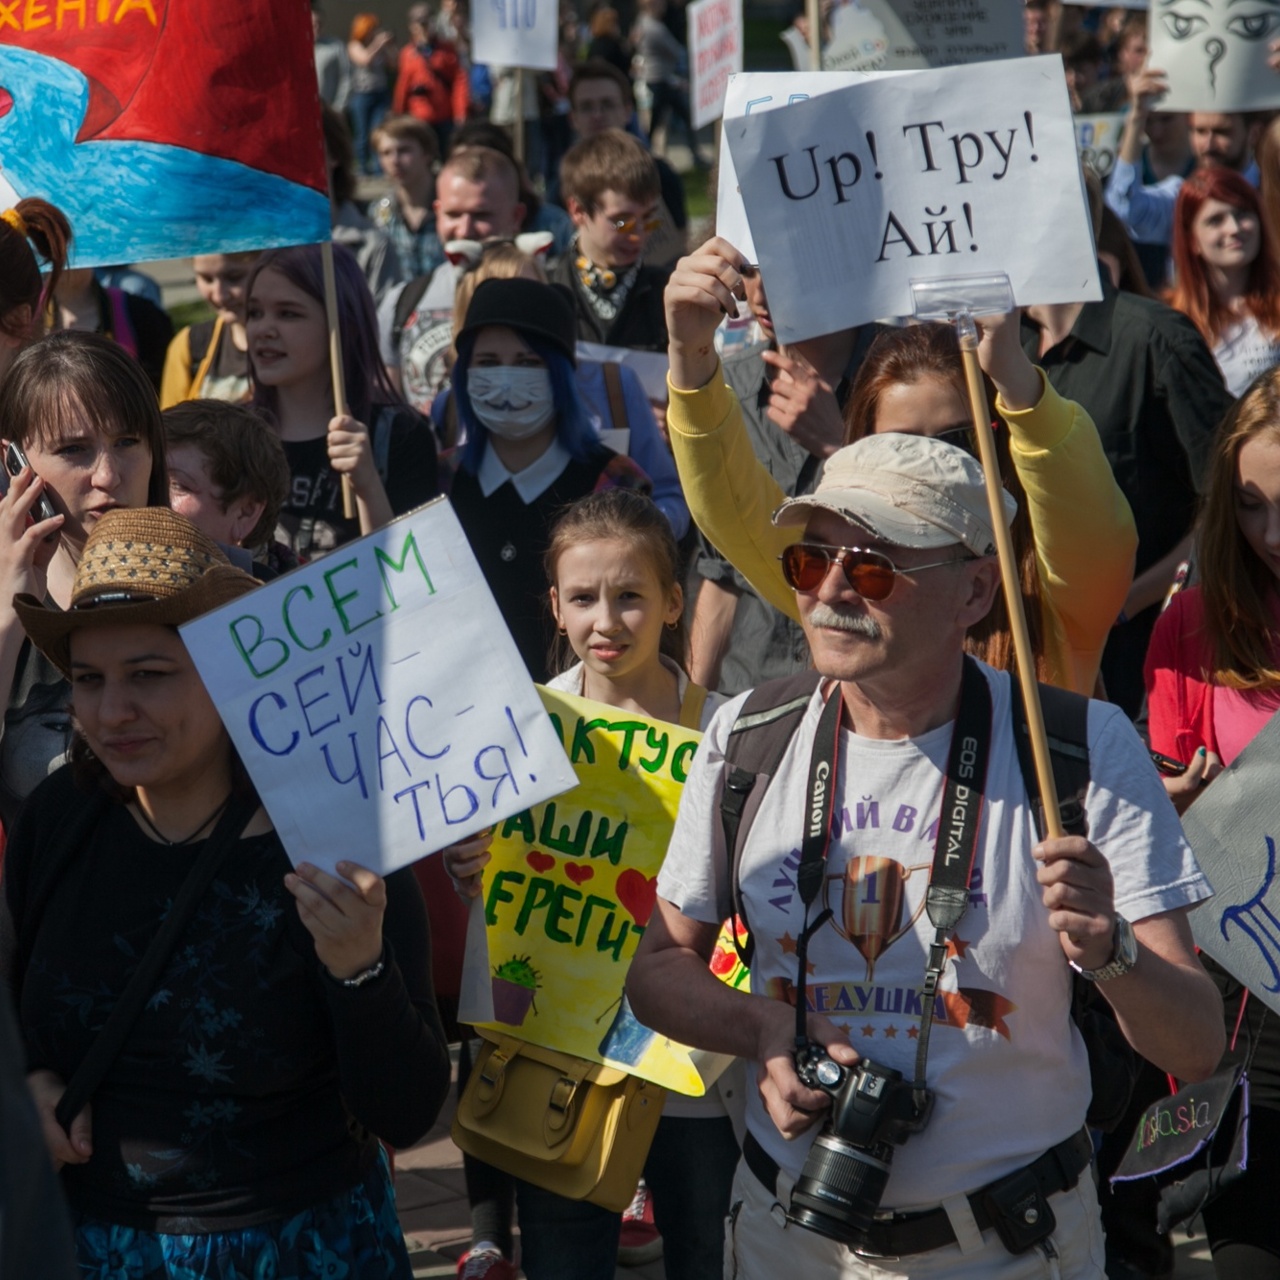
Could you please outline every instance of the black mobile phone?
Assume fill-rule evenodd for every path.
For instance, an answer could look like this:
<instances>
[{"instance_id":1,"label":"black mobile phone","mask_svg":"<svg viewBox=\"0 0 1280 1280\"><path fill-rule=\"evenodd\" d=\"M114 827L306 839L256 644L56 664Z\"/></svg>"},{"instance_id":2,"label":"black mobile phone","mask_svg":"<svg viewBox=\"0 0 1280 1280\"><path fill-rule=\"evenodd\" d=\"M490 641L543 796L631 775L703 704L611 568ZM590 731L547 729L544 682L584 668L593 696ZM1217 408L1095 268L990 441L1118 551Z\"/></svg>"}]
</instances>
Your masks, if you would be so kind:
<instances>
[{"instance_id":1,"label":"black mobile phone","mask_svg":"<svg viewBox=\"0 0 1280 1280\"><path fill-rule=\"evenodd\" d=\"M1166 776L1174 777L1179 776L1186 772L1188 764L1158 752L1151 750L1149 755L1159 772Z\"/></svg>"},{"instance_id":2,"label":"black mobile phone","mask_svg":"<svg viewBox=\"0 0 1280 1280\"><path fill-rule=\"evenodd\" d=\"M5 465L8 472L15 477L26 467L31 465L21 447L14 442L10 442L5 449ZM47 494L42 492L33 509L32 516L34 523L52 518L58 514Z\"/></svg>"}]
</instances>

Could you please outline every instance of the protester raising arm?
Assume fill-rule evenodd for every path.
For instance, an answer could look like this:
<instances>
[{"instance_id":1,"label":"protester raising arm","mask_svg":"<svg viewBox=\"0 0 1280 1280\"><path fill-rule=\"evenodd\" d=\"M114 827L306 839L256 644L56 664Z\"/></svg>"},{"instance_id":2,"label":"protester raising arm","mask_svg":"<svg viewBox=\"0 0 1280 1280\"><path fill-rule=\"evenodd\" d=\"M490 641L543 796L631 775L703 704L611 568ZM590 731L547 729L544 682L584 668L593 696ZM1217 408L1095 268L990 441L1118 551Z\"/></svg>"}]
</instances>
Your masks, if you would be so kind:
<instances>
[{"instance_id":1,"label":"protester raising arm","mask_svg":"<svg viewBox=\"0 0 1280 1280\"><path fill-rule=\"evenodd\" d=\"M995 407L1009 424L1012 461L1026 492L1031 531L1034 536L1042 634L1041 671L1048 681L1086 693L1093 690L1103 643L1123 603L1130 579L1136 539L1131 512L1114 481L1092 422L1080 407L1059 397L1015 347L1011 324L993 320L987 323L979 357L1000 394ZM794 536L771 525L768 516L786 497L756 459L743 426L740 407L720 377L712 336L722 314L735 314L745 265L738 251L718 238L678 264L667 289L671 349L669 430L689 507L700 528L766 600L795 618L795 603L782 578L778 557ZM905 393L926 380L931 389L962 384L957 360L942 370L895 383L894 393ZM961 390L952 409L942 415L936 430L964 427L969 419ZM890 429L875 412L860 429ZM850 402L851 413L859 400L860 376ZM890 334L876 344L901 340Z\"/></svg>"},{"instance_id":2,"label":"protester raising arm","mask_svg":"<svg viewBox=\"0 0 1280 1280\"><path fill-rule=\"evenodd\" d=\"M1183 180L1181 173L1170 174L1151 186L1144 185L1142 162L1146 126L1155 101L1167 91L1167 79L1163 71L1146 69L1129 79L1130 107L1121 136L1116 162L1106 184L1105 195L1106 203L1135 238L1146 243L1168 244L1172 234L1174 205Z\"/></svg>"}]
</instances>

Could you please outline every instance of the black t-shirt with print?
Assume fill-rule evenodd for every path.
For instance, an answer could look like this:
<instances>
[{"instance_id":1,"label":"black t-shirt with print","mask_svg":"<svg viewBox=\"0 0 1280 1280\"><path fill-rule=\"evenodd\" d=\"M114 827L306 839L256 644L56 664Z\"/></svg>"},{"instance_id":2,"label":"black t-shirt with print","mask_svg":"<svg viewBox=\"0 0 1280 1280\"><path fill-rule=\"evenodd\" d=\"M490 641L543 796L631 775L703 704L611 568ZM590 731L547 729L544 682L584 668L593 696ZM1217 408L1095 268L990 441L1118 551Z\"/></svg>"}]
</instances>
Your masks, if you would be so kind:
<instances>
[{"instance_id":1,"label":"black t-shirt with print","mask_svg":"<svg viewBox=\"0 0 1280 1280\"><path fill-rule=\"evenodd\" d=\"M322 435L312 440L283 442L290 473L290 489L278 519L276 537L287 545L304 561L325 553L360 536L359 519L343 517L340 475L329 466L326 437ZM407 406L383 406L376 412L371 429L376 442L382 431L390 431L383 481L393 513L400 516L439 494L439 486L435 437L429 421Z\"/></svg>"}]
</instances>

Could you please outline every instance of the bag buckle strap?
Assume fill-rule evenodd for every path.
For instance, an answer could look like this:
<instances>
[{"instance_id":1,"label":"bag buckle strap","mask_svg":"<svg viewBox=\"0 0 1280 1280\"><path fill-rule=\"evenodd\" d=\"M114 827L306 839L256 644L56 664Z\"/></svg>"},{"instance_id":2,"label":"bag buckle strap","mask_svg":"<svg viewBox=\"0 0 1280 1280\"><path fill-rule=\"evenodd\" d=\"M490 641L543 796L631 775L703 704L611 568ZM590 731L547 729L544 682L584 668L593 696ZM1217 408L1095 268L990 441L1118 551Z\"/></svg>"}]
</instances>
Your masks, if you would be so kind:
<instances>
[{"instance_id":1,"label":"bag buckle strap","mask_svg":"<svg viewBox=\"0 0 1280 1280\"><path fill-rule=\"evenodd\" d=\"M545 1126L552 1132L559 1132L569 1123L571 1109L581 1081L570 1076L561 1075L553 1087L548 1103L548 1113Z\"/></svg>"},{"instance_id":2,"label":"bag buckle strap","mask_svg":"<svg viewBox=\"0 0 1280 1280\"><path fill-rule=\"evenodd\" d=\"M494 1048L483 1064L477 1068L482 1084L487 1086L491 1089L495 1089L500 1085L503 1074L511 1059L511 1055L498 1048Z\"/></svg>"}]
</instances>

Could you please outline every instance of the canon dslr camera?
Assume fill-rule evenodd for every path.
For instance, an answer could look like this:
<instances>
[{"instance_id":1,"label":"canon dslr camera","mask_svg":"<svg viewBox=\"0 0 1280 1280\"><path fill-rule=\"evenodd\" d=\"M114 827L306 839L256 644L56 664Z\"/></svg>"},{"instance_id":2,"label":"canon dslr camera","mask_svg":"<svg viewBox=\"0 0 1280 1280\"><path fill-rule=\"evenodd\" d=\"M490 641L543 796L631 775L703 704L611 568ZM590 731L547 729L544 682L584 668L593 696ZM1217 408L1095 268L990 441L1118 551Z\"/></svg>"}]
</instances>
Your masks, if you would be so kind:
<instances>
[{"instance_id":1,"label":"canon dslr camera","mask_svg":"<svg viewBox=\"0 0 1280 1280\"><path fill-rule=\"evenodd\" d=\"M871 1226L887 1183L894 1147L926 1127L934 1096L926 1090L924 1107L917 1109L914 1090L899 1071L864 1058L851 1068L837 1063L819 1046L811 1044L796 1056L797 1075L807 1087L827 1093L833 1099L830 1116L815 1140L792 1194L789 1220L852 1247L862 1242Z\"/></svg>"}]
</instances>

